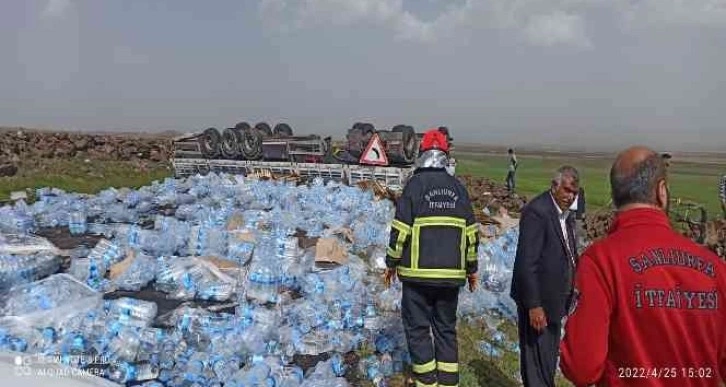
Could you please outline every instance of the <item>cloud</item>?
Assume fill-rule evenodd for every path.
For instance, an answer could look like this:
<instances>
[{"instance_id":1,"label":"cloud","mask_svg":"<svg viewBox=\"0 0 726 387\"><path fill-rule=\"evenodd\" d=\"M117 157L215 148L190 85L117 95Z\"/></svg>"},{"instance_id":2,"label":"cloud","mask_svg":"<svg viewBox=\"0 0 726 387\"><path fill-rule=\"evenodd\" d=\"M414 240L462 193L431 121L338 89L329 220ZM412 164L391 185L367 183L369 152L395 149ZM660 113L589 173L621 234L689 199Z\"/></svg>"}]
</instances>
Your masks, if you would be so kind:
<instances>
[{"instance_id":1,"label":"cloud","mask_svg":"<svg viewBox=\"0 0 726 387\"><path fill-rule=\"evenodd\" d=\"M560 45L584 48L592 47L594 43L588 33L590 10L597 7L611 11L627 30L652 25L682 25L686 24L726 26L726 0L468 0L444 2L443 8L437 16L426 21L419 17L414 9L406 9L403 5L403 0L260 0L259 7L261 17L267 26L287 31L303 29L313 26L336 26L369 25L388 29L397 40L427 43L455 36L460 33L478 30L501 30L519 40L523 38L529 45L550 46Z\"/></svg>"},{"instance_id":2,"label":"cloud","mask_svg":"<svg viewBox=\"0 0 726 387\"><path fill-rule=\"evenodd\" d=\"M41 18L46 19L52 19L63 18L72 7L73 5L71 0L48 0L46 4L41 13Z\"/></svg>"},{"instance_id":3,"label":"cloud","mask_svg":"<svg viewBox=\"0 0 726 387\"><path fill-rule=\"evenodd\" d=\"M587 46L590 40L584 35L584 22L579 15L560 12L548 4L557 0L465 0L442 5L442 11L430 20L424 20L412 9L405 9L402 0L261 0L259 4L260 16L267 25L278 29L291 30L323 25L337 26L370 25L389 29L396 40L419 42L431 42L453 36L460 30L487 28L510 30L529 38L530 43L539 45L570 44L577 46Z\"/></svg>"},{"instance_id":4,"label":"cloud","mask_svg":"<svg viewBox=\"0 0 726 387\"><path fill-rule=\"evenodd\" d=\"M559 11L546 15L536 15L532 16L525 29L525 33L531 43L543 46L551 46L559 44L569 44L587 48L592 47L592 42L585 33L584 20L580 15L569 14Z\"/></svg>"},{"instance_id":5,"label":"cloud","mask_svg":"<svg viewBox=\"0 0 726 387\"><path fill-rule=\"evenodd\" d=\"M722 26L726 25L726 0L650 0L630 1L620 0L619 9L628 27L635 28L660 24L671 25L699 25Z\"/></svg>"}]
</instances>

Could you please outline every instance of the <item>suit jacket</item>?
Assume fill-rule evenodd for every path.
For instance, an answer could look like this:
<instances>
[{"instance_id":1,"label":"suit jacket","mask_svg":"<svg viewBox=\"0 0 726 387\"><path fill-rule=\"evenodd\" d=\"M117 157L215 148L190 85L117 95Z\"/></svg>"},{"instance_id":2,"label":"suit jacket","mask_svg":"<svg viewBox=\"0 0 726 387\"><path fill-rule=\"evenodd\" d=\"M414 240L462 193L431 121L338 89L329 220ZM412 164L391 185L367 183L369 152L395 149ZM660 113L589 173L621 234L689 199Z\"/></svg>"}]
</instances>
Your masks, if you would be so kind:
<instances>
[{"instance_id":1,"label":"suit jacket","mask_svg":"<svg viewBox=\"0 0 726 387\"><path fill-rule=\"evenodd\" d=\"M558 324L568 311L573 287L574 265L577 255L577 249L574 231L574 214L569 215L566 223L569 236L570 254L567 247L560 223L558 210L548 190L534 198L523 209L520 221L519 237L513 272L513 277L510 295L519 306L528 309L536 307L543 307L550 323Z\"/></svg>"}]
</instances>

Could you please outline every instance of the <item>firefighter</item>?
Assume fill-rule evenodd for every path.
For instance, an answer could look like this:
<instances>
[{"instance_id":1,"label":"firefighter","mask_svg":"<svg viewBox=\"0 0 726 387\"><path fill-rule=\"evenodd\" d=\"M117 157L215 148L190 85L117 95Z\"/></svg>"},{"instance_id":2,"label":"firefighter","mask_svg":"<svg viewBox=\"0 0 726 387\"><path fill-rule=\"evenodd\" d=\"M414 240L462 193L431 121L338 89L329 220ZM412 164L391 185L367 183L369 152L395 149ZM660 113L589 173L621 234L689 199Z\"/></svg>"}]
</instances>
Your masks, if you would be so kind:
<instances>
[{"instance_id":1,"label":"firefighter","mask_svg":"<svg viewBox=\"0 0 726 387\"><path fill-rule=\"evenodd\" d=\"M609 235L589 247L580 258L575 275L575 295L565 327L565 336L561 346L561 367L564 375L577 386L593 385L604 386L717 386L726 380L726 308L723 301L726 290L726 266L711 252L682 235L671 227L667 214L669 195L666 163L653 151L643 147L632 147L620 154L612 167L610 177L613 202L618 211Z\"/></svg>"},{"instance_id":2,"label":"firefighter","mask_svg":"<svg viewBox=\"0 0 726 387\"><path fill-rule=\"evenodd\" d=\"M468 282L470 292L476 289L478 229L466 189L458 180L446 171L449 147L447 139L438 129L431 129L423 135L415 171L397 202L386 259L385 283L388 287L397 276L403 287L401 307L403 324L405 330L416 386L457 386L459 373L456 322L459 289Z\"/></svg>"}]
</instances>

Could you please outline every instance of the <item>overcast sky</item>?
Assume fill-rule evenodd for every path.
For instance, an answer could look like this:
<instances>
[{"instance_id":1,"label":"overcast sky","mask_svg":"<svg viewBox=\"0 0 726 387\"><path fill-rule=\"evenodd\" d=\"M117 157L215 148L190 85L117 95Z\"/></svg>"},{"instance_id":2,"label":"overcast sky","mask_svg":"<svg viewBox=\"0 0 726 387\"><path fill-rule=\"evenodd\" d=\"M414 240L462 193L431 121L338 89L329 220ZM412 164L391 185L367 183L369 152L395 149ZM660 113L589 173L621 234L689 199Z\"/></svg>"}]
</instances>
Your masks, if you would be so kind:
<instances>
[{"instance_id":1,"label":"overcast sky","mask_svg":"<svg viewBox=\"0 0 726 387\"><path fill-rule=\"evenodd\" d=\"M456 140L520 146L535 144L602 148L636 142L676 150L726 150L726 0L181 0L1 0L0 5L0 124L90 130L194 130L211 126L223 128L241 121L289 122L298 133L332 133L341 135L356 121L366 120L385 130L398 123L412 124L418 130L440 125L450 126Z\"/></svg>"}]
</instances>

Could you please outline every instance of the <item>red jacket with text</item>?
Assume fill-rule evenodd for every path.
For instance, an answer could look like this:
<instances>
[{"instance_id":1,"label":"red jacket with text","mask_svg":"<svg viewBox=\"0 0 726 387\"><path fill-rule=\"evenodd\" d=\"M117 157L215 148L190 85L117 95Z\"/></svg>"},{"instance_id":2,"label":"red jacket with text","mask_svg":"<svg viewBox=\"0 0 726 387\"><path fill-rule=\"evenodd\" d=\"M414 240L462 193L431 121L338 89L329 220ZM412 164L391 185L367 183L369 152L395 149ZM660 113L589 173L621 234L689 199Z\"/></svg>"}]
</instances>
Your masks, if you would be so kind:
<instances>
[{"instance_id":1,"label":"red jacket with text","mask_svg":"<svg viewBox=\"0 0 726 387\"><path fill-rule=\"evenodd\" d=\"M575 298L566 323L561 348L560 366L565 376L576 385L624 386L719 386L726 378L726 265L714 254L674 231L666 214L655 209L633 209L618 214L608 237L595 243L584 252L579 261L575 277Z\"/></svg>"}]
</instances>

